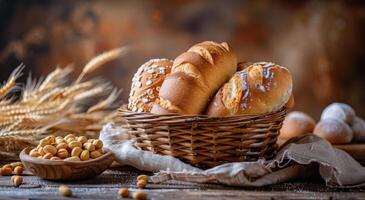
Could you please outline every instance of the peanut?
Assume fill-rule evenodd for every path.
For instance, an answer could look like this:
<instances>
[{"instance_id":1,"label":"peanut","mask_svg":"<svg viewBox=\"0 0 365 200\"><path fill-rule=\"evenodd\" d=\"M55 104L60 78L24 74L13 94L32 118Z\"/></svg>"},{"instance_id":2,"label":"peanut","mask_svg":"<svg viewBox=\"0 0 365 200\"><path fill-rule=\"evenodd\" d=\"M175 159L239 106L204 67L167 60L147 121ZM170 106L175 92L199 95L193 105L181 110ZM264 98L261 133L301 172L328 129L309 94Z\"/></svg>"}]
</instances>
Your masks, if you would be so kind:
<instances>
[{"instance_id":1,"label":"peanut","mask_svg":"<svg viewBox=\"0 0 365 200\"><path fill-rule=\"evenodd\" d=\"M13 166L10 164L6 164L2 166L4 167L2 168L11 168L13 171Z\"/></svg>"},{"instance_id":2,"label":"peanut","mask_svg":"<svg viewBox=\"0 0 365 200\"><path fill-rule=\"evenodd\" d=\"M147 182L148 182L149 178L149 176L145 175L140 175L137 177L137 181L143 180Z\"/></svg>"},{"instance_id":3,"label":"peanut","mask_svg":"<svg viewBox=\"0 0 365 200\"><path fill-rule=\"evenodd\" d=\"M58 157L54 156L55 157L50 158L50 160L57 161L58 160L62 160Z\"/></svg>"},{"instance_id":4,"label":"peanut","mask_svg":"<svg viewBox=\"0 0 365 200\"><path fill-rule=\"evenodd\" d=\"M67 149L68 148L68 144L64 142L60 143L56 146L56 149L59 149L57 150L62 149Z\"/></svg>"},{"instance_id":5,"label":"peanut","mask_svg":"<svg viewBox=\"0 0 365 200\"><path fill-rule=\"evenodd\" d=\"M55 143L55 136L51 135L48 136L44 138L49 141L51 143Z\"/></svg>"},{"instance_id":6,"label":"peanut","mask_svg":"<svg viewBox=\"0 0 365 200\"><path fill-rule=\"evenodd\" d=\"M89 143L93 143L94 139L88 139L87 142Z\"/></svg>"},{"instance_id":7,"label":"peanut","mask_svg":"<svg viewBox=\"0 0 365 200\"><path fill-rule=\"evenodd\" d=\"M38 157L41 155L39 154L37 149L32 149L29 154L31 157Z\"/></svg>"},{"instance_id":8,"label":"peanut","mask_svg":"<svg viewBox=\"0 0 365 200\"><path fill-rule=\"evenodd\" d=\"M46 154L42 156L42 159L49 159L54 156L50 153L46 153Z\"/></svg>"},{"instance_id":9,"label":"peanut","mask_svg":"<svg viewBox=\"0 0 365 200\"><path fill-rule=\"evenodd\" d=\"M76 148L73 148L71 152L71 156L74 156L79 157L82 151L83 150L79 147L74 147Z\"/></svg>"},{"instance_id":10,"label":"peanut","mask_svg":"<svg viewBox=\"0 0 365 200\"><path fill-rule=\"evenodd\" d=\"M63 149L59 149L57 153L57 156L60 158L65 158L69 157L69 152L65 149L61 148Z\"/></svg>"},{"instance_id":11,"label":"peanut","mask_svg":"<svg viewBox=\"0 0 365 200\"><path fill-rule=\"evenodd\" d=\"M69 134L65 136L64 139L66 140L70 138L75 138L75 135L71 134Z\"/></svg>"},{"instance_id":12,"label":"peanut","mask_svg":"<svg viewBox=\"0 0 365 200\"><path fill-rule=\"evenodd\" d=\"M104 152L102 148L97 150L95 150L101 153L102 154L104 154Z\"/></svg>"},{"instance_id":13,"label":"peanut","mask_svg":"<svg viewBox=\"0 0 365 200\"><path fill-rule=\"evenodd\" d=\"M129 192L128 188L120 188L118 192L119 196L126 198L129 197Z\"/></svg>"},{"instance_id":14,"label":"peanut","mask_svg":"<svg viewBox=\"0 0 365 200\"><path fill-rule=\"evenodd\" d=\"M83 144L87 142L87 138L85 136L81 136L77 138L77 141L82 143Z\"/></svg>"},{"instance_id":15,"label":"peanut","mask_svg":"<svg viewBox=\"0 0 365 200\"><path fill-rule=\"evenodd\" d=\"M51 145L47 145L43 147L43 150L46 154L49 153L53 155L55 155L57 152L57 148Z\"/></svg>"},{"instance_id":16,"label":"peanut","mask_svg":"<svg viewBox=\"0 0 365 200\"><path fill-rule=\"evenodd\" d=\"M22 166L16 166L13 171L15 171L13 172L17 175L21 175L22 174L24 170Z\"/></svg>"},{"instance_id":17,"label":"peanut","mask_svg":"<svg viewBox=\"0 0 365 200\"><path fill-rule=\"evenodd\" d=\"M38 147L38 152L41 156L45 155L45 152L43 151L43 147Z\"/></svg>"},{"instance_id":18,"label":"peanut","mask_svg":"<svg viewBox=\"0 0 365 200\"><path fill-rule=\"evenodd\" d=\"M103 155L98 151L96 149L94 152L93 150L90 154L90 157L94 159L99 157Z\"/></svg>"},{"instance_id":19,"label":"peanut","mask_svg":"<svg viewBox=\"0 0 365 200\"><path fill-rule=\"evenodd\" d=\"M101 140L97 139L95 139L92 144L94 145L96 149L101 149L103 146L103 144Z\"/></svg>"},{"instance_id":20,"label":"peanut","mask_svg":"<svg viewBox=\"0 0 365 200\"><path fill-rule=\"evenodd\" d=\"M56 138L56 141L55 142L57 145L61 143L65 143L65 140L62 138Z\"/></svg>"},{"instance_id":21,"label":"peanut","mask_svg":"<svg viewBox=\"0 0 365 200\"><path fill-rule=\"evenodd\" d=\"M73 137L71 137L65 140L67 141L65 142L69 143L73 141L75 141L77 140Z\"/></svg>"},{"instance_id":22,"label":"peanut","mask_svg":"<svg viewBox=\"0 0 365 200\"><path fill-rule=\"evenodd\" d=\"M92 143L86 142L88 143L84 143L83 148L91 152L95 150L95 145L92 144Z\"/></svg>"},{"instance_id":23,"label":"peanut","mask_svg":"<svg viewBox=\"0 0 365 200\"><path fill-rule=\"evenodd\" d=\"M88 150L83 150L80 155L80 160L84 161L89 160L90 154Z\"/></svg>"},{"instance_id":24,"label":"peanut","mask_svg":"<svg viewBox=\"0 0 365 200\"><path fill-rule=\"evenodd\" d=\"M145 180L140 180L138 181L137 182L137 187L142 189L146 187L147 183Z\"/></svg>"},{"instance_id":25,"label":"peanut","mask_svg":"<svg viewBox=\"0 0 365 200\"><path fill-rule=\"evenodd\" d=\"M76 147L78 147L82 148L82 146L81 142L75 141L70 141L72 142L68 143L68 147L71 149L72 149Z\"/></svg>"},{"instance_id":26,"label":"peanut","mask_svg":"<svg viewBox=\"0 0 365 200\"><path fill-rule=\"evenodd\" d=\"M70 157L63 160L65 161L69 161L73 162L76 161L80 161L80 158L75 156L72 157Z\"/></svg>"},{"instance_id":27,"label":"peanut","mask_svg":"<svg viewBox=\"0 0 365 200\"><path fill-rule=\"evenodd\" d=\"M134 192L132 196L133 196L133 199L140 200L147 200L147 194L143 191L137 191L135 192Z\"/></svg>"},{"instance_id":28,"label":"peanut","mask_svg":"<svg viewBox=\"0 0 365 200\"><path fill-rule=\"evenodd\" d=\"M12 174L12 169L8 167L4 167L0 168L0 174L3 176L8 176Z\"/></svg>"},{"instance_id":29,"label":"peanut","mask_svg":"<svg viewBox=\"0 0 365 200\"><path fill-rule=\"evenodd\" d=\"M15 186L18 186L22 184L23 183L23 179L22 176L15 175L14 177L13 175L11 179Z\"/></svg>"},{"instance_id":30,"label":"peanut","mask_svg":"<svg viewBox=\"0 0 365 200\"><path fill-rule=\"evenodd\" d=\"M59 188L59 191L60 195L67 197L71 197L72 195L72 191L69 187L65 185L61 185Z\"/></svg>"},{"instance_id":31,"label":"peanut","mask_svg":"<svg viewBox=\"0 0 365 200\"><path fill-rule=\"evenodd\" d=\"M39 146L43 147L44 146L52 144L50 143L52 142L48 139L44 138L45 139L41 139L39 145Z\"/></svg>"},{"instance_id":32,"label":"peanut","mask_svg":"<svg viewBox=\"0 0 365 200\"><path fill-rule=\"evenodd\" d=\"M14 162L9 164L14 168L18 166L20 166L24 167L22 163L20 162Z\"/></svg>"},{"instance_id":33,"label":"peanut","mask_svg":"<svg viewBox=\"0 0 365 200\"><path fill-rule=\"evenodd\" d=\"M61 136L57 136L55 139L57 140L60 139L65 139Z\"/></svg>"}]
</instances>

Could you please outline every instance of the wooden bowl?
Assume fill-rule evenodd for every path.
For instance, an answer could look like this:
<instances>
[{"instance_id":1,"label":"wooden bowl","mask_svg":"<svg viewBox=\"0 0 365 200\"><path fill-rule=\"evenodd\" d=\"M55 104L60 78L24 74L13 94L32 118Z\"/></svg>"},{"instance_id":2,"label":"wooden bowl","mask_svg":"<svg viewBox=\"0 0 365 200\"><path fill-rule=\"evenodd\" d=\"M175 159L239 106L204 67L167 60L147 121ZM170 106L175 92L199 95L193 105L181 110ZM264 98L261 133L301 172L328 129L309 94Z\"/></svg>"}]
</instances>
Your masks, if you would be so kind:
<instances>
[{"instance_id":1,"label":"wooden bowl","mask_svg":"<svg viewBox=\"0 0 365 200\"><path fill-rule=\"evenodd\" d=\"M62 161L64 160L56 161L48 160L29 156L30 148L25 148L20 154L20 158L26 169L35 175L47 180L77 180L91 178L96 176L100 174L104 171L111 165L114 160L114 156L110 150L105 148L103 149L105 154L98 158L85 161Z\"/></svg>"}]
</instances>

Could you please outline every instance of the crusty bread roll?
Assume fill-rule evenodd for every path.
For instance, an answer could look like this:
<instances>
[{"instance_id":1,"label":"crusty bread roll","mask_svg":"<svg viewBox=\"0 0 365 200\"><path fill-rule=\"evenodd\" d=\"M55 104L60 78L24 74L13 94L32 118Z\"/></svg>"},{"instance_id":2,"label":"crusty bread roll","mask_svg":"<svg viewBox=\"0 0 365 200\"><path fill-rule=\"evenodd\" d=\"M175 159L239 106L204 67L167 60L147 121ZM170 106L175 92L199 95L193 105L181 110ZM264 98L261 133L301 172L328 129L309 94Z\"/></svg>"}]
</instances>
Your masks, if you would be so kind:
<instances>
[{"instance_id":1,"label":"crusty bread roll","mask_svg":"<svg viewBox=\"0 0 365 200\"><path fill-rule=\"evenodd\" d=\"M152 108L153 104L158 96L159 91L162 84L166 76L170 74L173 61L166 59L151 59L140 67L135 74L132 80L132 84L130 93L129 98L128 109L129 109L135 112L150 112Z\"/></svg>"},{"instance_id":2,"label":"crusty bread roll","mask_svg":"<svg viewBox=\"0 0 365 200\"><path fill-rule=\"evenodd\" d=\"M356 116L353 120L351 127L353 131L354 137L354 139L353 140L357 142L365 142L365 121L361 118Z\"/></svg>"},{"instance_id":3,"label":"crusty bread roll","mask_svg":"<svg viewBox=\"0 0 365 200\"><path fill-rule=\"evenodd\" d=\"M314 120L308 115L302 112L297 111L293 111L287 115L283 123L283 125L280 131L279 139L286 140L296 136L300 136L305 134L312 133L316 124Z\"/></svg>"},{"instance_id":4,"label":"crusty bread roll","mask_svg":"<svg viewBox=\"0 0 365 200\"><path fill-rule=\"evenodd\" d=\"M351 129L344 121L337 119L332 118L328 118L328 119L321 120L315 127L313 133L318 136L327 140L331 143L334 144L343 144L350 143L353 138L353 133Z\"/></svg>"},{"instance_id":5,"label":"crusty bread roll","mask_svg":"<svg viewBox=\"0 0 365 200\"><path fill-rule=\"evenodd\" d=\"M346 104L342 103L333 103L329 105L322 111L321 118L321 120L326 119L338 119L343 121L349 124L351 124L353 120L356 115L355 112L352 107Z\"/></svg>"},{"instance_id":6,"label":"crusty bread roll","mask_svg":"<svg viewBox=\"0 0 365 200\"><path fill-rule=\"evenodd\" d=\"M177 57L174 61L171 73L164 81L159 92L159 96L150 112L160 114L169 113L192 114L202 114L209 102L210 97L214 95L221 85L229 79L231 75L235 73L237 65L236 57L234 53L227 43L221 43L221 44L209 41L207 41L195 45L186 52Z\"/></svg>"},{"instance_id":7,"label":"crusty bread roll","mask_svg":"<svg viewBox=\"0 0 365 200\"><path fill-rule=\"evenodd\" d=\"M244 114L259 114L272 112L277 110L284 106L288 101L291 95L292 89L292 79L289 71L285 68L273 63L265 62L259 62L253 64L241 71L235 73L228 83L224 84L211 102L207 110L207 114L213 116L220 116Z\"/></svg>"}]
</instances>

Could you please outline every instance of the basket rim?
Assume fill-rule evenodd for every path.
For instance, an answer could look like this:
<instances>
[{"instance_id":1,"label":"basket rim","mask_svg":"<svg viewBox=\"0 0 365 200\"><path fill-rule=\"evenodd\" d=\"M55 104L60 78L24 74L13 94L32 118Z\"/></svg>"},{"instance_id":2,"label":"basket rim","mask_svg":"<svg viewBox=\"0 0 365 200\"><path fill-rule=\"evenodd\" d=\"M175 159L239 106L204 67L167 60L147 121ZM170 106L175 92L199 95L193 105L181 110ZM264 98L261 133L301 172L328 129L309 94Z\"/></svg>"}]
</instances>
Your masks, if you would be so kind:
<instances>
[{"instance_id":1,"label":"basket rim","mask_svg":"<svg viewBox=\"0 0 365 200\"><path fill-rule=\"evenodd\" d=\"M144 116L148 115L152 117L160 117L158 118L165 117L176 117L177 119L181 118L185 118L206 119L214 120L225 119L232 119L241 118L243 117L247 119L252 118L260 118L269 116L277 114L283 112L288 112L288 107L284 106L279 109L275 111L266 113L258 114L242 114L238 115L220 116L210 116L205 114L189 115L182 114L176 113L159 114L147 112L134 112L125 108L122 107L118 109L118 113L122 115L122 117L134 116L137 115Z\"/></svg>"}]
</instances>

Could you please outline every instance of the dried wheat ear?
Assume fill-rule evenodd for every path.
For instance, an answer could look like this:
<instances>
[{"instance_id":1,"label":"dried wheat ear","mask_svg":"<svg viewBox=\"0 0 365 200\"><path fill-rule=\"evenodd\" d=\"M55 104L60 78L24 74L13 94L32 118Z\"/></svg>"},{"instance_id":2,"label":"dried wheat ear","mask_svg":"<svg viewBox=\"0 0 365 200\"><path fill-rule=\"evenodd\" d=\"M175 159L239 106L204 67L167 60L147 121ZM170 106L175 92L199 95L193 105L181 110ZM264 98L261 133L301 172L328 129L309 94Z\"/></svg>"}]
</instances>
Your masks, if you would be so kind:
<instances>
[{"instance_id":1,"label":"dried wheat ear","mask_svg":"<svg viewBox=\"0 0 365 200\"><path fill-rule=\"evenodd\" d=\"M92 59L85 67L76 81L70 81L70 74L74 69L70 66L63 68L58 67L43 79L38 80L33 80L29 77L27 82L23 88L17 85L16 81L22 74L25 65L18 66L12 73L7 81L2 85L0 85L0 159L17 159L20 151L27 146L34 146L43 135L54 134L63 134L70 133L86 135L90 137L97 137L103 124L112 121L118 121L115 108L121 106L116 104L121 91L112 87L109 83L98 78L89 80L83 80L86 76L102 66L106 62L120 57L126 54L129 49L126 47L122 47L104 53ZM17 98L13 92L16 90L21 90L21 95ZM97 102L92 105L85 106L90 102Z\"/></svg>"}]
</instances>

